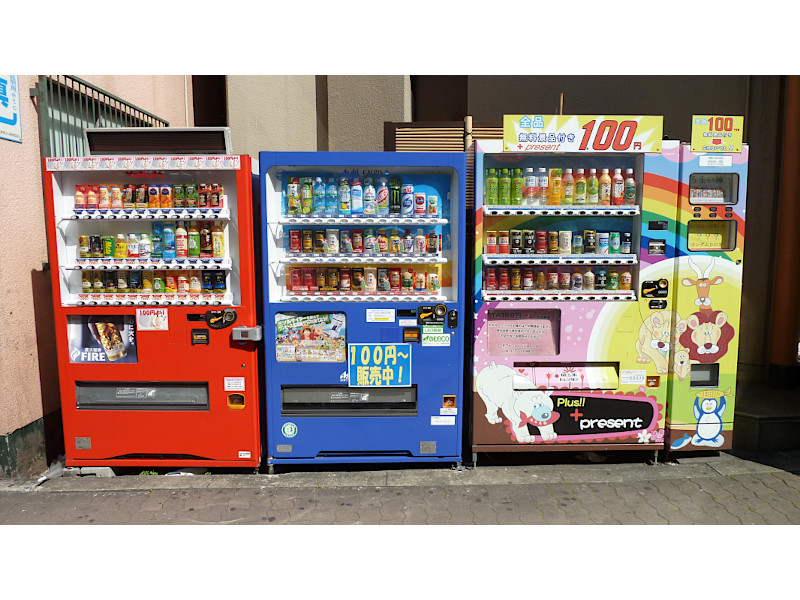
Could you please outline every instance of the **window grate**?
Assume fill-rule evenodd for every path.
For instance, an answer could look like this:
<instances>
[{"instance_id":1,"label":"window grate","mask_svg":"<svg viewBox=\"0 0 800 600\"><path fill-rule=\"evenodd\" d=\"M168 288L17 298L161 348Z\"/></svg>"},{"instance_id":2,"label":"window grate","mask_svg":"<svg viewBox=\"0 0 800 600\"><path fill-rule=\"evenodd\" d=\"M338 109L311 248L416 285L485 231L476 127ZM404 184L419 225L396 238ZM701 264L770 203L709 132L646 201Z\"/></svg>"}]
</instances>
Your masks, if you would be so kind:
<instances>
[{"instance_id":1,"label":"window grate","mask_svg":"<svg viewBox=\"0 0 800 600\"><path fill-rule=\"evenodd\" d=\"M38 97L38 104L42 152L44 157L79 156L88 156L89 152L84 140L84 129L91 127L165 127L169 125L167 121L99 88L77 77L62 75L40 75L36 87L30 89L31 97Z\"/></svg>"}]
</instances>

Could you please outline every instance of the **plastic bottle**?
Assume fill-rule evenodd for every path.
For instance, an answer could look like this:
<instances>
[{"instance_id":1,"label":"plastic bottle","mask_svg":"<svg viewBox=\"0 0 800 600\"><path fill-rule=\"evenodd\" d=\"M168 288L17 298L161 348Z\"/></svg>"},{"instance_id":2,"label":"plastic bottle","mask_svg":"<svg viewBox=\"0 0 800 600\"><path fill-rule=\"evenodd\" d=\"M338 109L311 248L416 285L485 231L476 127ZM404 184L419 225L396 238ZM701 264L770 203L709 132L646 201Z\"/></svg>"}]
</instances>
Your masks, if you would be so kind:
<instances>
[{"instance_id":1,"label":"plastic bottle","mask_svg":"<svg viewBox=\"0 0 800 600\"><path fill-rule=\"evenodd\" d=\"M421 228L417 230L417 234L414 239L414 251L418 254L426 252L427 248L427 241L426 237Z\"/></svg>"},{"instance_id":2,"label":"plastic bottle","mask_svg":"<svg viewBox=\"0 0 800 600\"><path fill-rule=\"evenodd\" d=\"M586 204L586 200L587 184L583 169L577 169L575 180L574 203L577 205L582 205Z\"/></svg>"},{"instance_id":3,"label":"plastic bottle","mask_svg":"<svg viewBox=\"0 0 800 600\"><path fill-rule=\"evenodd\" d=\"M175 241L175 222L165 222L163 226L163 251L162 256L164 260L174 260L176 256Z\"/></svg>"},{"instance_id":4,"label":"plastic bottle","mask_svg":"<svg viewBox=\"0 0 800 600\"><path fill-rule=\"evenodd\" d=\"M567 168L562 178L562 204L566 205L570 205L574 204L574 193L575 183L571 168Z\"/></svg>"},{"instance_id":5,"label":"plastic bottle","mask_svg":"<svg viewBox=\"0 0 800 600\"><path fill-rule=\"evenodd\" d=\"M161 259L164 251L163 232L163 224L160 222L154 222L152 227L151 244L151 259Z\"/></svg>"},{"instance_id":6,"label":"plastic bottle","mask_svg":"<svg viewBox=\"0 0 800 600\"><path fill-rule=\"evenodd\" d=\"M188 258L188 233L183 222L179 222L175 230L175 250L177 258Z\"/></svg>"},{"instance_id":7,"label":"plastic bottle","mask_svg":"<svg viewBox=\"0 0 800 600\"><path fill-rule=\"evenodd\" d=\"M377 215L378 213L377 199L375 193L375 187L372 183L372 177L364 177L364 215Z\"/></svg>"},{"instance_id":8,"label":"plastic bottle","mask_svg":"<svg viewBox=\"0 0 800 600\"><path fill-rule=\"evenodd\" d=\"M587 204L598 204L599 200L599 182L596 173L596 169L591 169L587 181Z\"/></svg>"},{"instance_id":9,"label":"plastic bottle","mask_svg":"<svg viewBox=\"0 0 800 600\"><path fill-rule=\"evenodd\" d=\"M351 214L355 216L364 214L363 193L363 189L361 181L356 177L350 187L350 194Z\"/></svg>"},{"instance_id":10,"label":"plastic bottle","mask_svg":"<svg viewBox=\"0 0 800 600\"><path fill-rule=\"evenodd\" d=\"M499 180L498 205L510 205L511 199L511 177L508 169L502 169Z\"/></svg>"},{"instance_id":11,"label":"plastic bottle","mask_svg":"<svg viewBox=\"0 0 800 600\"><path fill-rule=\"evenodd\" d=\"M517 206L522 204L522 198L524 182L521 169L514 169L511 185L511 204Z\"/></svg>"},{"instance_id":12,"label":"plastic bottle","mask_svg":"<svg viewBox=\"0 0 800 600\"><path fill-rule=\"evenodd\" d=\"M142 233L138 243L138 253L140 259L145 259L149 260L151 258L152 250L152 243L147 233Z\"/></svg>"},{"instance_id":13,"label":"plastic bottle","mask_svg":"<svg viewBox=\"0 0 800 600\"><path fill-rule=\"evenodd\" d=\"M552 169L550 173L550 184L548 192L548 198L547 205L561 205L562 185L562 176L561 169Z\"/></svg>"},{"instance_id":14,"label":"plastic bottle","mask_svg":"<svg viewBox=\"0 0 800 600\"><path fill-rule=\"evenodd\" d=\"M595 290L600 291L605 290L607 282L606 279L606 273L605 268L600 267L598 270L595 277Z\"/></svg>"},{"instance_id":15,"label":"plastic bottle","mask_svg":"<svg viewBox=\"0 0 800 600\"><path fill-rule=\"evenodd\" d=\"M138 236L134 233L128 234L127 249L127 258L138 258L139 256Z\"/></svg>"},{"instance_id":16,"label":"plastic bottle","mask_svg":"<svg viewBox=\"0 0 800 600\"><path fill-rule=\"evenodd\" d=\"M325 213L329 216L334 216L338 215L338 189L334 177L329 177L327 183L325 198Z\"/></svg>"},{"instance_id":17,"label":"plastic bottle","mask_svg":"<svg viewBox=\"0 0 800 600\"><path fill-rule=\"evenodd\" d=\"M348 179L345 177L341 177L338 188L338 203L340 216L349 216L351 213L351 190Z\"/></svg>"},{"instance_id":18,"label":"plastic bottle","mask_svg":"<svg viewBox=\"0 0 800 600\"><path fill-rule=\"evenodd\" d=\"M389 215L389 191L388 182L386 176L379 179L377 188L375 193L376 197L376 211L379 216L384 216Z\"/></svg>"},{"instance_id":19,"label":"plastic bottle","mask_svg":"<svg viewBox=\"0 0 800 600\"><path fill-rule=\"evenodd\" d=\"M197 258L200 254L200 233L196 221L191 221L187 230L188 238L188 256L191 258Z\"/></svg>"},{"instance_id":20,"label":"plastic bottle","mask_svg":"<svg viewBox=\"0 0 800 600\"><path fill-rule=\"evenodd\" d=\"M313 197L313 185L311 177L303 177L301 180L301 211L303 215L311 215L313 211L314 200Z\"/></svg>"},{"instance_id":21,"label":"plastic bottle","mask_svg":"<svg viewBox=\"0 0 800 600\"><path fill-rule=\"evenodd\" d=\"M593 271L591 267L586 267L586 270L583 275L582 289L586 291L593 291L595 288L595 277Z\"/></svg>"},{"instance_id":22,"label":"plastic bottle","mask_svg":"<svg viewBox=\"0 0 800 600\"><path fill-rule=\"evenodd\" d=\"M571 290L583 290L583 277L580 272L579 267L576 266L572 274L571 279Z\"/></svg>"},{"instance_id":23,"label":"plastic bottle","mask_svg":"<svg viewBox=\"0 0 800 600\"><path fill-rule=\"evenodd\" d=\"M636 202L636 183L633 169L626 169L626 177L624 183L624 205L634 205Z\"/></svg>"},{"instance_id":24,"label":"plastic bottle","mask_svg":"<svg viewBox=\"0 0 800 600\"><path fill-rule=\"evenodd\" d=\"M611 179L611 205L622 205L624 201L624 180L621 173L621 169L614 169L614 173Z\"/></svg>"},{"instance_id":25,"label":"plastic bottle","mask_svg":"<svg viewBox=\"0 0 800 600\"><path fill-rule=\"evenodd\" d=\"M403 252L404 245L403 240L398 233L397 229L392 229L391 233L389 237L389 245L390 253L394 254L398 254Z\"/></svg>"},{"instance_id":26,"label":"plastic bottle","mask_svg":"<svg viewBox=\"0 0 800 600\"><path fill-rule=\"evenodd\" d=\"M523 204L526 206L535 206L537 181L533 168L527 167L525 171L523 182Z\"/></svg>"},{"instance_id":27,"label":"plastic bottle","mask_svg":"<svg viewBox=\"0 0 800 600\"><path fill-rule=\"evenodd\" d=\"M213 248L211 231L211 227L209 221L202 221L200 227L200 258L211 258L213 255Z\"/></svg>"},{"instance_id":28,"label":"plastic bottle","mask_svg":"<svg viewBox=\"0 0 800 600\"><path fill-rule=\"evenodd\" d=\"M316 177L313 186L313 214L316 216L320 216L324 214L326 209L326 187L323 181L322 177Z\"/></svg>"},{"instance_id":29,"label":"plastic bottle","mask_svg":"<svg viewBox=\"0 0 800 600\"><path fill-rule=\"evenodd\" d=\"M299 215L301 211L301 204L300 191L299 178L293 176L287 184L287 215Z\"/></svg>"},{"instance_id":30,"label":"plastic bottle","mask_svg":"<svg viewBox=\"0 0 800 600\"><path fill-rule=\"evenodd\" d=\"M537 180L538 191L536 205L542 206L547 204L547 194L549 187L549 179L547 169L543 167L538 169Z\"/></svg>"},{"instance_id":31,"label":"plastic bottle","mask_svg":"<svg viewBox=\"0 0 800 600\"><path fill-rule=\"evenodd\" d=\"M405 236L403 240L403 252L408 254L413 253L414 249L414 239L411 233L410 229L405 229Z\"/></svg>"},{"instance_id":32,"label":"plastic bottle","mask_svg":"<svg viewBox=\"0 0 800 600\"><path fill-rule=\"evenodd\" d=\"M494 205L498 204L498 178L495 169L491 168L487 170L485 186L485 205Z\"/></svg>"},{"instance_id":33,"label":"plastic bottle","mask_svg":"<svg viewBox=\"0 0 800 600\"><path fill-rule=\"evenodd\" d=\"M127 258L128 252L127 240L124 234L118 233L115 239L114 254L114 258L121 259Z\"/></svg>"},{"instance_id":34,"label":"plastic bottle","mask_svg":"<svg viewBox=\"0 0 800 600\"><path fill-rule=\"evenodd\" d=\"M220 221L215 221L212 227L211 233L212 239L212 253L214 258L224 258L225 254L224 229Z\"/></svg>"},{"instance_id":35,"label":"plastic bottle","mask_svg":"<svg viewBox=\"0 0 800 600\"><path fill-rule=\"evenodd\" d=\"M611 199L611 193L612 181L608 169L603 169L599 181L599 205L610 205Z\"/></svg>"}]
</instances>

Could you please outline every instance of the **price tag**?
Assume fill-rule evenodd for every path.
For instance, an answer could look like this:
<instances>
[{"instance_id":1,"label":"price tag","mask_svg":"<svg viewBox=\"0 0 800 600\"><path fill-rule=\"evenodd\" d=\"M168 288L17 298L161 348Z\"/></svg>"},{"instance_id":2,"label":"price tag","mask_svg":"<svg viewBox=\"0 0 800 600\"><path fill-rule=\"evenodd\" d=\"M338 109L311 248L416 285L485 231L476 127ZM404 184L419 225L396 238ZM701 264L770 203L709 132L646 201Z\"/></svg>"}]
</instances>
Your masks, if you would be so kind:
<instances>
[{"instance_id":1,"label":"price tag","mask_svg":"<svg viewBox=\"0 0 800 600\"><path fill-rule=\"evenodd\" d=\"M743 116L696 115L692 116L691 151L697 153L703 152L732 153L741 153L743 136Z\"/></svg>"},{"instance_id":2,"label":"price tag","mask_svg":"<svg viewBox=\"0 0 800 600\"><path fill-rule=\"evenodd\" d=\"M411 344L370 344L348 344L349 360L349 387L409 387L411 383Z\"/></svg>"},{"instance_id":3,"label":"price tag","mask_svg":"<svg viewBox=\"0 0 800 600\"><path fill-rule=\"evenodd\" d=\"M660 153L663 134L663 116L589 115L504 115L503 150L507 152L575 152L610 153Z\"/></svg>"}]
</instances>

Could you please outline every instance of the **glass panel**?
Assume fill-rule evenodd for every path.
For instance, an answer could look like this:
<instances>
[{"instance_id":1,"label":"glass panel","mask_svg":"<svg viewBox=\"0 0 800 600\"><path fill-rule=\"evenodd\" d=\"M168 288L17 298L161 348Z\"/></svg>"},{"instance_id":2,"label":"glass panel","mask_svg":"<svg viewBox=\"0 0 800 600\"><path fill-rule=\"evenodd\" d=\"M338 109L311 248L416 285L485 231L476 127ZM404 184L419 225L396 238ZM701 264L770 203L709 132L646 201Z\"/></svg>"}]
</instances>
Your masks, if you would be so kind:
<instances>
[{"instance_id":1,"label":"glass panel","mask_svg":"<svg viewBox=\"0 0 800 600\"><path fill-rule=\"evenodd\" d=\"M737 229L736 222L731 220L725 221L695 220L690 220L688 224L687 246L690 251L728 250L732 250L736 247Z\"/></svg>"},{"instance_id":2,"label":"glass panel","mask_svg":"<svg viewBox=\"0 0 800 600\"><path fill-rule=\"evenodd\" d=\"M738 173L717 173L713 174L703 173L691 173L689 181L689 198L690 204L727 204L732 205L738 203Z\"/></svg>"},{"instance_id":3,"label":"glass panel","mask_svg":"<svg viewBox=\"0 0 800 600\"><path fill-rule=\"evenodd\" d=\"M488 345L487 354L493 356L509 355L514 356L551 356L559 354L560 309L548 309L526 310L503 309L503 310L489 310L487 322L488 330Z\"/></svg>"}]
</instances>

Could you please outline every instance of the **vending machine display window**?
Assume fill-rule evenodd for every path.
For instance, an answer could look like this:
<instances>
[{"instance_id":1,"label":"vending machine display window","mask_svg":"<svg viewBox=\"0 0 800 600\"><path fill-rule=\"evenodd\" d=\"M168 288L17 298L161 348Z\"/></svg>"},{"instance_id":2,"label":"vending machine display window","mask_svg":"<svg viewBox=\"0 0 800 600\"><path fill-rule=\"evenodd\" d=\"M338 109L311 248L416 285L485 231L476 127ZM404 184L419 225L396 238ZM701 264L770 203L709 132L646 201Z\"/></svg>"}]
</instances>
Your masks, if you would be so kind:
<instances>
[{"instance_id":1,"label":"vending machine display window","mask_svg":"<svg viewBox=\"0 0 800 600\"><path fill-rule=\"evenodd\" d=\"M725 251L735 250L737 241L737 225L735 221L729 220L725 221L707 220L689 220L687 228L687 249L692 252Z\"/></svg>"},{"instance_id":2,"label":"vending machine display window","mask_svg":"<svg viewBox=\"0 0 800 600\"><path fill-rule=\"evenodd\" d=\"M692 173L689 177L689 204L717 204L734 205L738 203L739 177L737 173Z\"/></svg>"},{"instance_id":3,"label":"vending machine display window","mask_svg":"<svg viewBox=\"0 0 800 600\"><path fill-rule=\"evenodd\" d=\"M281 415L285 417L297 416L417 416L417 387L399 388L352 388L344 386L288 386L282 386L282 402Z\"/></svg>"},{"instance_id":4,"label":"vending machine display window","mask_svg":"<svg viewBox=\"0 0 800 600\"><path fill-rule=\"evenodd\" d=\"M719 386L720 365L716 363L710 364L695 364L691 365L690 374L690 387L711 388Z\"/></svg>"},{"instance_id":5,"label":"vending machine display window","mask_svg":"<svg viewBox=\"0 0 800 600\"><path fill-rule=\"evenodd\" d=\"M487 323L488 331L488 354L494 356L500 355L523 356L535 355L542 356L556 356L559 352L559 334L561 313L560 309L497 309L488 311Z\"/></svg>"}]
</instances>

